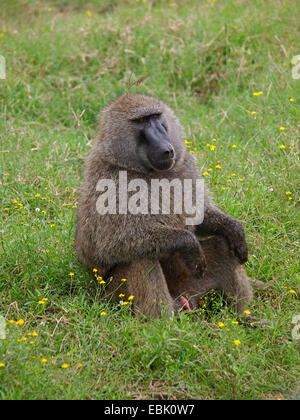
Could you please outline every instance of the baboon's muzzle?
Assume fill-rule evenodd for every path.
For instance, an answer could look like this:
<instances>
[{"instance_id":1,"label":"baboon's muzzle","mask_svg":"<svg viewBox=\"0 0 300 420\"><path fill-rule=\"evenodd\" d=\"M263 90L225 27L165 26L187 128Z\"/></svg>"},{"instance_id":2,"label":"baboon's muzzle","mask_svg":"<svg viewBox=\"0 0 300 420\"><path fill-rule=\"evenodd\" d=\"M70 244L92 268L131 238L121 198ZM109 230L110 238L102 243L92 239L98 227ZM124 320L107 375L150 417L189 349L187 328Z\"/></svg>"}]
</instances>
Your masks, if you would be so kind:
<instances>
[{"instance_id":1,"label":"baboon's muzzle","mask_svg":"<svg viewBox=\"0 0 300 420\"><path fill-rule=\"evenodd\" d=\"M165 129L159 120L150 120L146 125L143 130L143 134L147 142L147 156L152 167L157 170L165 170L169 169L174 165L175 161L175 151L170 141L170 139Z\"/></svg>"}]
</instances>

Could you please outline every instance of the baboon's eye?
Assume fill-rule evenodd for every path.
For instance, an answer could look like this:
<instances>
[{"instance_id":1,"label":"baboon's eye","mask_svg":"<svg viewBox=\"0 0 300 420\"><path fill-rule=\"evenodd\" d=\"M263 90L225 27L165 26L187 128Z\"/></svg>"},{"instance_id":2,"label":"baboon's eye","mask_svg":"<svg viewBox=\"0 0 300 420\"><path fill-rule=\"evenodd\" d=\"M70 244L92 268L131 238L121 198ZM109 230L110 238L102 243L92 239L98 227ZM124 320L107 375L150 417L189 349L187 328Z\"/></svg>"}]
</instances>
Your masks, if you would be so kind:
<instances>
[{"instance_id":1,"label":"baboon's eye","mask_svg":"<svg viewBox=\"0 0 300 420\"><path fill-rule=\"evenodd\" d=\"M143 124L151 120L152 119L159 119L160 115L161 114L154 114L150 115L137 118L133 120L134 122L139 124Z\"/></svg>"},{"instance_id":2,"label":"baboon's eye","mask_svg":"<svg viewBox=\"0 0 300 420\"><path fill-rule=\"evenodd\" d=\"M147 117L140 117L140 118L133 120L136 122L140 124L145 123L147 121Z\"/></svg>"},{"instance_id":3,"label":"baboon's eye","mask_svg":"<svg viewBox=\"0 0 300 420\"><path fill-rule=\"evenodd\" d=\"M153 114L151 117L154 119L158 119L160 116L160 114Z\"/></svg>"}]
</instances>

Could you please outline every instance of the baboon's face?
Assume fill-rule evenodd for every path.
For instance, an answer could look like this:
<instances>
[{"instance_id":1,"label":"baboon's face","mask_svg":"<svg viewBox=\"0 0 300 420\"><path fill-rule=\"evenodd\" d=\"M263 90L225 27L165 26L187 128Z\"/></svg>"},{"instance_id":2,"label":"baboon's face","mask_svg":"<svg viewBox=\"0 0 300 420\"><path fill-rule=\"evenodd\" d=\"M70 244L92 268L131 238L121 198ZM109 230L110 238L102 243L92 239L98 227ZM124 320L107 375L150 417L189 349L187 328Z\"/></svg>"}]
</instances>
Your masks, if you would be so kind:
<instances>
[{"instance_id":1,"label":"baboon's face","mask_svg":"<svg viewBox=\"0 0 300 420\"><path fill-rule=\"evenodd\" d=\"M100 127L101 136L100 140L103 144L104 153L107 158L119 166L125 168L129 168L148 173L159 171L167 171L174 167L183 161L186 150L183 141L183 131L179 122L170 108L160 100L142 95L123 95L102 112Z\"/></svg>"},{"instance_id":2,"label":"baboon's face","mask_svg":"<svg viewBox=\"0 0 300 420\"><path fill-rule=\"evenodd\" d=\"M136 130L137 152L145 168L159 171L171 169L175 165L176 154L168 133L168 129L166 121L161 113L155 113L148 115L144 115L131 120L134 130Z\"/></svg>"}]
</instances>

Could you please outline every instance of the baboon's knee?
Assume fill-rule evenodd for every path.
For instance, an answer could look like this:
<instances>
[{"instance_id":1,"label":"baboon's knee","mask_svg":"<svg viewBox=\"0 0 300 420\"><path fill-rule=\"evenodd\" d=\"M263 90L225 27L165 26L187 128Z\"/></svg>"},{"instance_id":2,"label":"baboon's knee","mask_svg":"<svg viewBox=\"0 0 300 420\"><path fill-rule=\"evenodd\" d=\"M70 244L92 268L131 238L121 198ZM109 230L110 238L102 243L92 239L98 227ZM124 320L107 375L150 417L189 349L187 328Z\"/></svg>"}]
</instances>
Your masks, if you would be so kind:
<instances>
[{"instance_id":1,"label":"baboon's knee","mask_svg":"<svg viewBox=\"0 0 300 420\"><path fill-rule=\"evenodd\" d=\"M251 302L253 298L253 293L252 288L250 283L250 279L247 275L243 267L241 266L235 268L232 276L225 279L220 289L224 291L227 297L230 304L233 305L238 313L242 313L248 307Z\"/></svg>"},{"instance_id":2,"label":"baboon's knee","mask_svg":"<svg viewBox=\"0 0 300 420\"><path fill-rule=\"evenodd\" d=\"M220 236L216 236L201 242L207 261L207 271L204 276L205 282L213 288L222 290L226 295L230 303L233 304L238 312L243 312L248 306L252 300L253 296L252 288L250 283L250 279L247 275L246 271L240 263L237 257L231 253L226 239Z\"/></svg>"}]
</instances>

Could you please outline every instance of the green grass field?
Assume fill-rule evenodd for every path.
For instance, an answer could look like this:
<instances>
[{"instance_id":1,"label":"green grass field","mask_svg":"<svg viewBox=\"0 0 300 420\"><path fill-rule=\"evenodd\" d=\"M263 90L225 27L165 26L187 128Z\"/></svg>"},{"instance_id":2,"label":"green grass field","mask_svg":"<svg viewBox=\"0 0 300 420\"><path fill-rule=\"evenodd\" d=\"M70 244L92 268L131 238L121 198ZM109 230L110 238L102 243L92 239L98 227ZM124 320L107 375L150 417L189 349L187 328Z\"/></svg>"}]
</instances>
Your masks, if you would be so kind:
<instances>
[{"instance_id":1,"label":"green grass field","mask_svg":"<svg viewBox=\"0 0 300 420\"><path fill-rule=\"evenodd\" d=\"M0 314L7 320L5 340L0 335L0 399L299 399L299 339L292 338L293 318L300 314L299 301L299 152L300 80L292 77L292 58L300 54L300 1L192 0L146 1L20 0L0 1L0 55L6 59L6 79L0 81L1 196L0 263ZM143 76L149 76L140 86L131 87L129 91L155 94L173 107L186 129L186 136L218 206L244 222L250 253L246 268L249 275L271 285L268 289L257 293L249 311L270 321L270 327L252 328L239 322L237 315L228 308L219 292L212 292L202 300L201 309L193 315L182 314L172 320L144 320L133 317L128 307L118 307L100 299L101 285L91 278L77 260L74 250L74 226L79 187L82 180L83 164L96 132L98 113L105 104L129 88L129 84Z\"/></svg>"}]
</instances>

